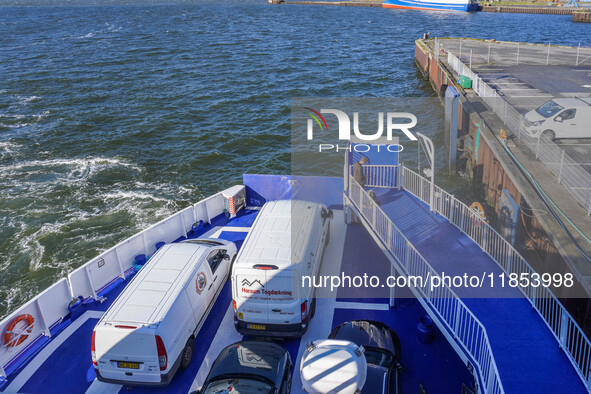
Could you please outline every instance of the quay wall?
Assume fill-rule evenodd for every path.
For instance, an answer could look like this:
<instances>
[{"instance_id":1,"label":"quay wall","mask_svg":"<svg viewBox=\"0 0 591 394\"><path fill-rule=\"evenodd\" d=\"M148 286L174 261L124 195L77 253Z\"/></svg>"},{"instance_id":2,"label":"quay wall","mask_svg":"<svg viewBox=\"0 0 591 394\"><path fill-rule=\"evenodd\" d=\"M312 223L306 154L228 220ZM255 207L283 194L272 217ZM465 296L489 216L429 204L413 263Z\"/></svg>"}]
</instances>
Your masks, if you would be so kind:
<instances>
[{"instance_id":1,"label":"quay wall","mask_svg":"<svg viewBox=\"0 0 591 394\"><path fill-rule=\"evenodd\" d=\"M563 272L568 270L564 257L557 247L556 237L540 215L545 213L539 201L530 194L526 197L524 190L530 188L526 180L498 142L497 138L477 112L473 110L465 92L453 78L451 73L444 64L436 60L431 49L426 46L422 40L417 40L415 44L415 62L417 66L429 80L434 90L442 96L448 85L453 86L459 93L458 118L458 139L465 138L478 139L478 149L472 156L477 159L468 163L466 172L472 180L474 187L480 191L484 201L479 201L484 207L492 227L499 228L495 225L500 215L499 201L503 189L507 189L521 209L517 226L515 245L517 249L539 273L548 272L560 272L560 267L564 267ZM561 301L588 334L591 333L591 299L569 298L563 294ZM463 145L458 140L458 148ZM470 205L472 201L464 201Z\"/></svg>"}]
</instances>

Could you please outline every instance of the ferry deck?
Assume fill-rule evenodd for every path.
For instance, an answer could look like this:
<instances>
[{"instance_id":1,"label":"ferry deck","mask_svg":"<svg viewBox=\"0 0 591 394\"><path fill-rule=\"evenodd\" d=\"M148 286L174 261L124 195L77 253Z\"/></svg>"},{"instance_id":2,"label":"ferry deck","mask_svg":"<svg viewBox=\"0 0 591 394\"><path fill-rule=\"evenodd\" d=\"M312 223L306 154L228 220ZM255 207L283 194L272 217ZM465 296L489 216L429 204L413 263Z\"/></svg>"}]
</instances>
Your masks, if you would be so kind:
<instances>
[{"instance_id":1,"label":"ferry deck","mask_svg":"<svg viewBox=\"0 0 591 394\"><path fill-rule=\"evenodd\" d=\"M344 178L314 177L296 178L273 175L244 175L248 206L234 218L225 217L220 193L192 206L116 246L71 274L68 281L59 282L0 323L0 331L17 315L30 312L39 321L26 341L17 349L1 348L0 353L0 391L31 393L130 393L164 392L185 393L201 388L213 361L225 346L244 339L234 328L230 281L225 284L195 342L195 354L188 369L178 371L167 389L124 386L98 382L92 365L89 345L93 328L135 273L130 261L134 254L154 252L155 241L177 242L187 238L207 236L230 240L241 246L261 206L265 201L283 198L301 199L322 202L332 209L331 236L319 275L374 275L379 276L436 273L463 274L469 261L469 274L506 273L526 268L512 248L503 244L502 254L489 248L494 234L483 225L477 226L470 211L424 179L401 165L368 166L366 188L361 188L349 174ZM303 337L280 342L290 353L294 365L292 393L302 393L298 366L306 344L312 340L327 337L333 327L347 320L366 319L385 322L399 334L402 347L402 364L406 369L400 373L401 393L417 393L421 387L428 393L461 393L463 385L491 393L583 393L588 390L590 343L567 312L554 304L550 296L532 295L518 288L494 289L496 297L478 296L473 289L458 291L443 288L434 292L425 288L361 288L317 289L316 313ZM416 336L419 318L429 314L435 323L435 339L429 344L420 343ZM85 300L75 311L63 310L67 303L54 311L46 305L59 304L59 296L68 301L79 294ZM100 276L94 267L101 258L104 266L117 274ZM430 193L436 193L435 206L430 210ZM367 193L374 189L377 202ZM559 319L550 318L559 312Z\"/></svg>"}]
</instances>

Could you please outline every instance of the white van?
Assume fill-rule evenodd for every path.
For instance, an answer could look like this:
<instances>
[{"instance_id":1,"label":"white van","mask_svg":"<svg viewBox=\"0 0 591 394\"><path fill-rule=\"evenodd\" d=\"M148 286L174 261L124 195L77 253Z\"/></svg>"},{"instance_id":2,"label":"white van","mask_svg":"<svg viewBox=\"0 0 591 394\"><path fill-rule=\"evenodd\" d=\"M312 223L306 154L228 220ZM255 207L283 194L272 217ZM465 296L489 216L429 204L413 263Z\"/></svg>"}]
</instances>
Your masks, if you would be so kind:
<instances>
[{"instance_id":1,"label":"white van","mask_svg":"<svg viewBox=\"0 0 591 394\"><path fill-rule=\"evenodd\" d=\"M541 135L544 135L550 139L571 138L591 138L591 98L557 98L547 102L538 108L525 114L521 127L522 131L531 137L537 138Z\"/></svg>"},{"instance_id":2,"label":"white van","mask_svg":"<svg viewBox=\"0 0 591 394\"><path fill-rule=\"evenodd\" d=\"M308 276L312 278L318 274L325 247L329 243L330 231L330 220L334 215L324 205L312 202L296 200L281 200L266 203L257 217L250 232L246 238L232 270L232 290L235 324L236 329L243 334L259 336L270 336L293 337L301 336L307 329L309 319L313 316L315 308L314 290L313 286L302 287L302 276Z\"/></svg>"},{"instance_id":3,"label":"white van","mask_svg":"<svg viewBox=\"0 0 591 394\"><path fill-rule=\"evenodd\" d=\"M132 385L148 385L163 386L168 385L178 368L186 368L190 363L193 353L193 340L203 323L228 277L233 259L237 251L234 243L220 239L188 239L180 243L168 244L159 249L114 302L100 320L93 331L91 345L92 359L98 380L105 382Z\"/></svg>"}]
</instances>

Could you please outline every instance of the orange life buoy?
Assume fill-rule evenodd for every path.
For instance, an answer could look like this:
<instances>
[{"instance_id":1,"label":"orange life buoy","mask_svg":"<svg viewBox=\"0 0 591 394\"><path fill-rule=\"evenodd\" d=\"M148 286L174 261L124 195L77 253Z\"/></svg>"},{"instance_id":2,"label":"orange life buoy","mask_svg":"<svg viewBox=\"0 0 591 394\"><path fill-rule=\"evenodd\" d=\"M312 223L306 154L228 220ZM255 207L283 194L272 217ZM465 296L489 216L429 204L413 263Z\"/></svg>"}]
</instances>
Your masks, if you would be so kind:
<instances>
[{"instance_id":1,"label":"orange life buoy","mask_svg":"<svg viewBox=\"0 0 591 394\"><path fill-rule=\"evenodd\" d=\"M28 336L32 331L34 320L33 316L29 314L22 314L24 315L17 316L7 327L4 335L4 339L6 346L11 347L17 346L23 343L28 337ZM21 321L26 321L26 326L22 328L19 332L13 332L18 323L23 322ZM18 339L14 340L18 335Z\"/></svg>"},{"instance_id":2,"label":"orange life buoy","mask_svg":"<svg viewBox=\"0 0 591 394\"><path fill-rule=\"evenodd\" d=\"M482 221L486 221L486 218L484 210L482 205L478 202L473 202L470 206L470 208L478 214L477 216L474 212L470 212L470 216L472 221L475 226L480 226L482 222ZM477 219L479 218L477 217L479 216L482 220Z\"/></svg>"}]
</instances>

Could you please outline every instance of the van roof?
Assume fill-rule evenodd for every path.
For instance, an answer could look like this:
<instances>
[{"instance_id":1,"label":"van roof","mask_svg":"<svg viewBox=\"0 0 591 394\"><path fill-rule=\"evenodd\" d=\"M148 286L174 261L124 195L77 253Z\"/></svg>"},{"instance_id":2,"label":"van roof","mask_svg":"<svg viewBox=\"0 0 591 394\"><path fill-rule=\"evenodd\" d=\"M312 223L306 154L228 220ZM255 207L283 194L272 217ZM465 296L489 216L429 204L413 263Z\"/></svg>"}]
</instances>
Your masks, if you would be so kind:
<instances>
[{"instance_id":1,"label":"van roof","mask_svg":"<svg viewBox=\"0 0 591 394\"><path fill-rule=\"evenodd\" d=\"M235 264L239 266L246 266L251 267L255 264L272 264L285 269L290 266L292 261L299 262L315 222L314 217L320 218L320 212L324 205L312 202L299 200L279 200L269 202L264 205L246 239Z\"/></svg>"},{"instance_id":2,"label":"van roof","mask_svg":"<svg viewBox=\"0 0 591 394\"><path fill-rule=\"evenodd\" d=\"M194 271L194 267L210 248L202 244L186 243L176 243L163 246L136 275L132 281L125 289L102 318L101 321L140 323L149 325L158 323L162 320L172 304L177 298Z\"/></svg>"},{"instance_id":3,"label":"van roof","mask_svg":"<svg viewBox=\"0 0 591 394\"><path fill-rule=\"evenodd\" d=\"M562 106L566 108L569 107L586 107L591 105L591 98L554 98L553 101Z\"/></svg>"}]
</instances>

